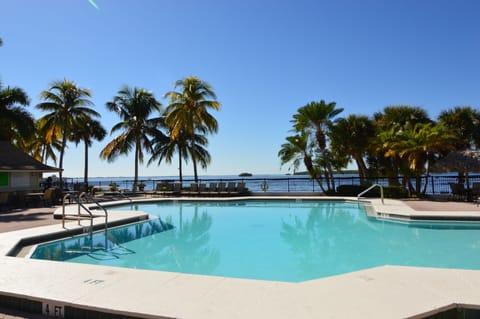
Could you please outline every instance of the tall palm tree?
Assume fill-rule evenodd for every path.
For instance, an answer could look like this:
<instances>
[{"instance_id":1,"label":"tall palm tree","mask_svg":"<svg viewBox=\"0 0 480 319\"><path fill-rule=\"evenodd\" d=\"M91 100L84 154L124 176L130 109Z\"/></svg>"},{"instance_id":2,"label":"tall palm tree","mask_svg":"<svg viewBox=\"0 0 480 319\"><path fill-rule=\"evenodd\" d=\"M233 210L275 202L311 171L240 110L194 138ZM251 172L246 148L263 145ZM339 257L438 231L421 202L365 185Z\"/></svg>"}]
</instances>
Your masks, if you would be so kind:
<instances>
[{"instance_id":1,"label":"tall palm tree","mask_svg":"<svg viewBox=\"0 0 480 319\"><path fill-rule=\"evenodd\" d=\"M216 95L210 85L196 77L192 76L179 80L175 84L174 89L179 91L171 91L166 93L165 97L170 99L166 114L165 122L170 132L171 137L174 141L180 137L185 137L190 148L194 150L195 138L195 133L206 134L216 133L218 129L218 124L216 119L209 113L209 109L220 110L220 104L216 99ZM206 162L206 158L197 158L203 154L196 152L190 152L193 164L195 181L198 181L197 162Z\"/></svg>"},{"instance_id":2,"label":"tall palm tree","mask_svg":"<svg viewBox=\"0 0 480 319\"><path fill-rule=\"evenodd\" d=\"M87 119L101 116L98 112L90 108L93 104L88 98L92 97L90 90L83 88L77 86L74 82L65 79L52 82L48 90L41 92L40 96L45 102L40 103L36 106L41 110L50 112L39 119L44 122L46 136L47 140L51 140L54 136L61 136L61 147L59 161L59 169L60 187L63 191L63 162L65 150L67 143L67 139L78 124L79 119Z\"/></svg>"},{"instance_id":3,"label":"tall palm tree","mask_svg":"<svg viewBox=\"0 0 480 319\"><path fill-rule=\"evenodd\" d=\"M25 110L25 107L29 105L29 99L25 91L17 87L3 87L0 81L0 140L6 140L13 144L17 144L23 141L30 139L33 135L35 131L35 123L33 117L29 112Z\"/></svg>"},{"instance_id":4,"label":"tall palm tree","mask_svg":"<svg viewBox=\"0 0 480 319\"><path fill-rule=\"evenodd\" d=\"M82 140L84 143L84 187L88 188L88 151L89 147L91 147L93 140L102 141L107 134L106 130L101 124L98 120L90 119L79 119L75 129L72 133L71 139L78 145Z\"/></svg>"},{"instance_id":5,"label":"tall palm tree","mask_svg":"<svg viewBox=\"0 0 480 319\"><path fill-rule=\"evenodd\" d=\"M343 111L343 108L336 108L336 103L334 102L326 103L323 99L319 102L312 102L298 109L292 120L294 126L294 130L297 132L303 131L314 135L316 143L319 148L322 159L318 161L323 164L324 173L327 186L330 189L334 188L332 165L328 159L330 157L327 151L327 134L333 123L334 118Z\"/></svg>"},{"instance_id":6,"label":"tall palm tree","mask_svg":"<svg viewBox=\"0 0 480 319\"><path fill-rule=\"evenodd\" d=\"M153 93L141 88L124 86L111 101L106 103L107 109L117 113L122 120L113 126L110 133L120 132L120 134L107 144L100 154L100 157L111 162L115 160L119 155L127 155L133 148L135 153L134 159L135 166L133 190L136 190L138 182L138 173L139 163L143 163L144 157L144 150L150 154L152 150L152 144L151 139L161 133L159 129L162 123L162 117L149 118L154 111L160 112L161 105L155 98Z\"/></svg>"},{"instance_id":7,"label":"tall palm tree","mask_svg":"<svg viewBox=\"0 0 480 319\"><path fill-rule=\"evenodd\" d=\"M332 148L342 155L355 160L358 168L360 180L362 184L368 177L368 170L364 159L370 147L370 142L375 135L374 127L372 121L366 116L356 115L352 114L345 118L339 119L330 132L330 136L332 144Z\"/></svg>"},{"instance_id":8,"label":"tall palm tree","mask_svg":"<svg viewBox=\"0 0 480 319\"><path fill-rule=\"evenodd\" d=\"M293 117L294 128L297 132L304 130L313 130L318 147L323 151L326 149L327 143L326 134L335 117L343 111L343 108L336 108L336 103L334 102L326 103L323 99L319 102L312 102L298 109L296 114Z\"/></svg>"}]
</instances>

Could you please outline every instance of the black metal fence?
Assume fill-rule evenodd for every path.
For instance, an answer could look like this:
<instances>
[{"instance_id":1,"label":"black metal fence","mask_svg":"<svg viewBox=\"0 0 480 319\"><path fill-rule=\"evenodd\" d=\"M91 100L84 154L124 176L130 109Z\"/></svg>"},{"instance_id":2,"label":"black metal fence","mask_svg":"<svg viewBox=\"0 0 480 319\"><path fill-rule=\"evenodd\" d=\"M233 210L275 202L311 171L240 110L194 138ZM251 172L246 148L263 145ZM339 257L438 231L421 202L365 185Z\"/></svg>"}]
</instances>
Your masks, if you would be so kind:
<instances>
[{"instance_id":1,"label":"black metal fence","mask_svg":"<svg viewBox=\"0 0 480 319\"><path fill-rule=\"evenodd\" d=\"M257 193L267 192L270 193L318 193L323 192L316 181L304 176L287 176L283 177L267 177L263 178L253 177L225 178L214 177L200 178L198 182L207 184L212 183L227 182L244 182L249 191ZM460 178L455 175L440 175L436 174L428 177L424 176L421 183L422 189L427 182L426 195L451 194L450 183L457 183L463 184L466 189L472 188L473 182L480 182L480 175L472 175L466 178ZM118 189L133 190L133 179L111 178L102 178L100 179L91 179L88 183L98 189L108 190L114 183ZM335 187L342 185L360 185L360 180L358 176L346 175L339 175L335 177ZM139 183L144 185L144 190L155 190L158 183L172 182L178 182L178 179L150 179L140 179ZM389 185L390 179L387 177L374 177L367 181L372 184L376 183L385 186ZM71 189L78 187L78 183L71 179L66 179L67 187ZM184 179L182 183L182 188L189 188L194 181L193 179ZM403 178L398 176L398 182L403 185ZM415 180L412 180L413 185L415 186Z\"/></svg>"}]
</instances>

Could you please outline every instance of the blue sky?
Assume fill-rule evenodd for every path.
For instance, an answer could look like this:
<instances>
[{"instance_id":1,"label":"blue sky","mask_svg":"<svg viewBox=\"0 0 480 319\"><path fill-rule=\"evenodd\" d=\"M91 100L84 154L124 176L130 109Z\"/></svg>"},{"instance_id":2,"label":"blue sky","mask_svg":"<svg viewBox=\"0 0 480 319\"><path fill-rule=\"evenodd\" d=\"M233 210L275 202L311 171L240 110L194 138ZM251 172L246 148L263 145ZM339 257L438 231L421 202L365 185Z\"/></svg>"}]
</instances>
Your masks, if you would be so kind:
<instances>
[{"instance_id":1,"label":"blue sky","mask_svg":"<svg viewBox=\"0 0 480 319\"><path fill-rule=\"evenodd\" d=\"M164 105L163 94L172 89L175 80L194 75L210 83L222 104L221 111L214 114L219 122L219 133L209 138L212 163L201 175L236 174L246 171L256 174L286 173L288 166L281 168L277 153L291 127L290 120L297 109L311 101L334 101L345 110L341 115L356 114L372 115L388 105L404 104L424 107L433 119L443 110L459 105L480 106L480 1L408 0L397 1L377 0L295 0L95 0L99 11L86 0L0 0L0 36L5 44L0 49L0 78L4 85L22 87L33 100L29 109L37 118L43 114L33 107L39 102L39 94L54 80L66 78L92 90L95 107L102 115L102 123L108 130L120 120L104 106L124 84L150 89ZM108 136L103 142L95 143L90 152L90 176L133 176L133 153L112 163L100 160L97 155L112 137ZM83 148L71 144L66 152L64 176L74 177L83 175ZM170 165L141 166L141 176L178 175L177 162ZM192 165L186 165L184 174L192 174Z\"/></svg>"}]
</instances>

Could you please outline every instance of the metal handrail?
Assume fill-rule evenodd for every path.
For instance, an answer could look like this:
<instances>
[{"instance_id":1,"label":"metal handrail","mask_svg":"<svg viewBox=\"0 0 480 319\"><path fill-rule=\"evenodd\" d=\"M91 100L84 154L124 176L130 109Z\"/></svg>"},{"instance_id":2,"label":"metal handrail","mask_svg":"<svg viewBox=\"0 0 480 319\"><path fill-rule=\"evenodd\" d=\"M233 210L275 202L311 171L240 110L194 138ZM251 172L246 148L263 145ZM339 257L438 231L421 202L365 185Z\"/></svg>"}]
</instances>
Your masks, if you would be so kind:
<instances>
[{"instance_id":1,"label":"metal handrail","mask_svg":"<svg viewBox=\"0 0 480 319\"><path fill-rule=\"evenodd\" d=\"M384 204L384 197L383 186L379 184L373 184L368 188L357 195L357 203L359 206L359 201L361 196L365 194L369 191L378 186L379 188L380 186L381 200L382 204Z\"/></svg>"},{"instance_id":2,"label":"metal handrail","mask_svg":"<svg viewBox=\"0 0 480 319\"><path fill-rule=\"evenodd\" d=\"M94 216L90 209L84 205L80 200L88 195L84 191L77 197L70 195L72 194L67 194L63 197L62 210L62 227L65 228L65 203L67 199L73 199L77 203L78 207L78 225L81 225L80 222L81 213L80 212L82 207L89 215L90 223L89 235L92 237L93 233L93 220ZM108 230L108 213L106 209L101 205L99 203L96 199L89 198L99 207L105 212L105 234Z\"/></svg>"},{"instance_id":3,"label":"metal handrail","mask_svg":"<svg viewBox=\"0 0 480 319\"><path fill-rule=\"evenodd\" d=\"M62 203L62 226L64 229L65 225L65 203L67 199L72 199L76 200L69 194L65 194L67 195L64 195ZM80 205L78 205L78 210L77 212L79 217L80 215ZM78 225L80 225L80 219L78 219Z\"/></svg>"},{"instance_id":4,"label":"metal handrail","mask_svg":"<svg viewBox=\"0 0 480 319\"><path fill-rule=\"evenodd\" d=\"M79 197L80 198L86 197L87 199L92 201L95 205L103 210L105 214L105 231L109 230L108 229L108 212L104 206L100 204L100 202L95 198L87 193L83 192L82 192Z\"/></svg>"},{"instance_id":5,"label":"metal handrail","mask_svg":"<svg viewBox=\"0 0 480 319\"><path fill-rule=\"evenodd\" d=\"M74 197L69 194L67 194L63 197L62 208L62 226L64 229L65 225L65 203L66 199L72 199L77 202L78 208L78 220L77 218L78 225L82 225L80 223L80 219L81 215L80 212L80 208L82 208L90 215L89 217L90 221L90 225L89 234L91 238L93 234L93 219L94 217L91 211L84 205L80 202L79 198Z\"/></svg>"}]
</instances>

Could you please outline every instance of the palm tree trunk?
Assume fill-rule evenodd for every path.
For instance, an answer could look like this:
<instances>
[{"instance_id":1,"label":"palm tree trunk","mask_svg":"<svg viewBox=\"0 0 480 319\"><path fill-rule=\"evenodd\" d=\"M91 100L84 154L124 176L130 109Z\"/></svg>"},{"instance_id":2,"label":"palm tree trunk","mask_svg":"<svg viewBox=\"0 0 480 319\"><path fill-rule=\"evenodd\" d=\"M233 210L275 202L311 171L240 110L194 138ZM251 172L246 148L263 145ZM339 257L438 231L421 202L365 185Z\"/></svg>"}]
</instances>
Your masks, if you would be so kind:
<instances>
[{"instance_id":1,"label":"palm tree trunk","mask_svg":"<svg viewBox=\"0 0 480 319\"><path fill-rule=\"evenodd\" d=\"M307 154L304 154L304 159L303 157L305 168L306 166L307 170L312 178L313 179L317 182L321 189L323 193L326 193L324 188L323 185L321 177L320 180L317 175L313 166L311 157Z\"/></svg>"},{"instance_id":2,"label":"palm tree trunk","mask_svg":"<svg viewBox=\"0 0 480 319\"><path fill-rule=\"evenodd\" d=\"M429 180L430 172L430 160L427 160L426 169L425 177L425 181L422 192L422 196L425 195Z\"/></svg>"},{"instance_id":3,"label":"palm tree trunk","mask_svg":"<svg viewBox=\"0 0 480 319\"><path fill-rule=\"evenodd\" d=\"M87 191L88 189L88 145L86 141L85 143L85 151L84 168L84 187L85 187L84 191Z\"/></svg>"},{"instance_id":4,"label":"palm tree trunk","mask_svg":"<svg viewBox=\"0 0 480 319\"><path fill-rule=\"evenodd\" d=\"M324 149L322 150L323 164L323 169L324 173L325 181L327 185L327 188L329 191L332 190L332 181L331 179L333 174L331 174L331 167L328 156L327 157L326 150Z\"/></svg>"},{"instance_id":5,"label":"palm tree trunk","mask_svg":"<svg viewBox=\"0 0 480 319\"><path fill-rule=\"evenodd\" d=\"M63 194L63 163L64 153L66 145L67 137L66 130L64 127L62 134L62 144L60 153L59 164L59 170L60 168L59 174L60 190Z\"/></svg>"},{"instance_id":6,"label":"palm tree trunk","mask_svg":"<svg viewBox=\"0 0 480 319\"><path fill-rule=\"evenodd\" d=\"M326 141L325 134L320 126L319 125L316 129L315 136L319 147L322 152L323 153L324 153L326 146Z\"/></svg>"},{"instance_id":7,"label":"palm tree trunk","mask_svg":"<svg viewBox=\"0 0 480 319\"><path fill-rule=\"evenodd\" d=\"M197 166L197 162L195 158L195 156L192 157L192 158L194 173L194 177L195 183L198 183L198 177Z\"/></svg>"},{"instance_id":8,"label":"palm tree trunk","mask_svg":"<svg viewBox=\"0 0 480 319\"><path fill-rule=\"evenodd\" d=\"M331 177L329 165L328 163L325 163L324 168L323 167L324 173L325 181L327 185L327 190L331 190L332 189L331 182Z\"/></svg>"},{"instance_id":9,"label":"palm tree trunk","mask_svg":"<svg viewBox=\"0 0 480 319\"><path fill-rule=\"evenodd\" d=\"M179 148L179 168L178 166L179 172L179 181L181 185L183 183L183 179L182 164L182 151L180 147Z\"/></svg>"},{"instance_id":10,"label":"palm tree trunk","mask_svg":"<svg viewBox=\"0 0 480 319\"><path fill-rule=\"evenodd\" d=\"M138 175L139 155L140 148L139 150L140 144L138 137L135 146L135 167L134 178L134 182L132 188L133 191L137 191Z\"/></svg>"},{"instance_id":11,"label":"palm tree trunk","mask_svg":"<svg viewBox=\"0 0 480 319\"><path fill-rule=\"evenodd\" d=\"M332 167L331 165L328 165L328 174L330 175L331 189L331 190L335 191L336 187L335 186L335 177L333 172Z\"/></svg>"},{"instance_id":12,"label":"palm tree trunk","mask_svg":"<svg viewBox=\"0 0 480 319\"><path fill-rule=\"evenodd\" d=\"M362 157L358 155L353 155L353 156L355 160L359 171L360 183L361 184L363 184L368 177L368 171Z\"/></svg>"},{"instance_id":13,"label":"palm tree trunk","mask_svg":"<svg viewBox=\"0 0 480 319\"><path fill-rule=\"evenodd\" d=\"M415 191L417 196L420 196L421 192L421 188L422 178L421 173L420 175L417 171L415 174L416 174L416 180Z\"/></svg>"},{"instance_id":14,"label":"palm tree trunk","mask_svg":"<svg viewBox=\"0 0 480 319\"><path fill-rule=\"evenodd\" d=\"M400 184L398 180L399 173L399 169L398 158L399 157L396 156L392 157L392 170L391 175L389 179L389 185L392 186L399 186Z\"/></svg>"},{"instance_id":15,"label":"palm tree trunk","mask_svg":"<svg viewBox=\"0 0 480 319\"><path fill-rule=\"evenodd\" d=\"M198 178L197 163L195 149L194 135L192 135L191 143L191 147L193 151L192 156L192 161L194 172L194 177L195 183L198 183Z\"/></svg>"}]
</instances>

